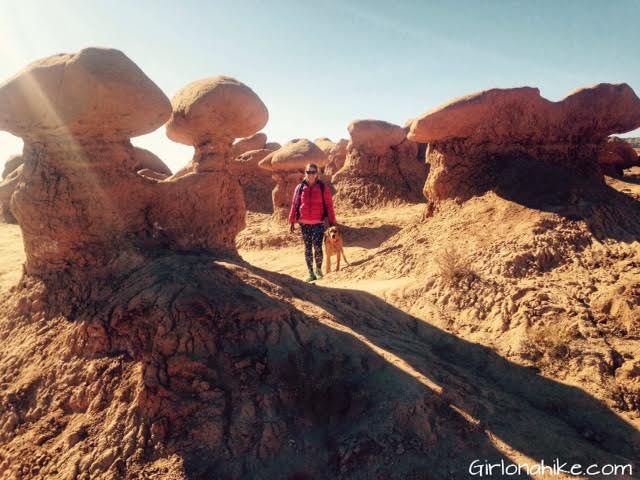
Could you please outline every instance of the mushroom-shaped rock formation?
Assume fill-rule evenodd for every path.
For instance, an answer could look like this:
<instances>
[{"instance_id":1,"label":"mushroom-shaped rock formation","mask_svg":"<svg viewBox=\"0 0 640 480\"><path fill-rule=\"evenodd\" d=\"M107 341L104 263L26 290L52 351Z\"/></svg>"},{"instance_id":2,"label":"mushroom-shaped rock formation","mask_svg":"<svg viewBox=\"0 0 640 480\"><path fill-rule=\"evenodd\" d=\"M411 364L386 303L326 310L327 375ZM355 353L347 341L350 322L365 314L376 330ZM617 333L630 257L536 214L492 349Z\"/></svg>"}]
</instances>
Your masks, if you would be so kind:
<instances>
[{"instance_id":1,"label":"mushroom-shaped rock formation","mask_svg":"<svg viewBox=\"0 0 640 480\"><path fill-rule=\"evenodd\" d=\"M190 164L169 178L166 182L176 182L186 188L181 194L189 198L179 207L181 214L169 216L180 220L172 222L182 240L187 239L183 234L192 228L188 205L204 192L195 195L189 186L194 179L177 182L191 173L207 175L208 180L199 188L206 188L206 193L212 204L208 206L214 217L204 215L203 220L211 226L210 234L223 231L225 235L214 242L222 241L227 251L235 251L235 238L238 232L244 228L246 211L243 192L238 181L229 171L229 162L234 161L232 143L236 138L252 136L265 126L268 119L267 109L258 96L246 85L230 77L219 76L190 83L176 94L172 100L173 112L166 128L167 136L174 141L195 146L195 154ZM171 208L179 208L175 203Z\"/></svg>"},{"instance_id":2,"label":"mushroom-shaped rock formation","mask_svg":"<svg viewBox=\"0 0 640 480\"><path fill-rule=\"evenodd\" d=\"M252 136L264 127L268 120L267 108L257 95L246 85L230 77L220 76L192 82L178 92L171 101L173 112L166 128L167 135L171 140L196 147L196 151L192 163L192 170L197 171L210 170L208 171L225 170L228 162L232 157L232 142L237 138Z\"/></svg>"},{"instance_id":3,"label":"mushroom-shaped rock formation","mask_svg":"<svg viewBox=\"0 0 640 480\"><path fill-rule=\"evenodd\" d=\"M161 126L170 116L171 103L151 80L146 77L136 65L116 50L90 49L74 55L60 55L36 62L0 87L0 105L20 114L14 117L2 116L2 128L24 136L24 162L19 183L11 199L11 209L22 229L26 255L25 273L42 277L60 274L108 276L125 263L132 267L144 261L145 253L168 249L236 255L235 236L244 226L245 211L243 194L236 180L226 172L191 172L180 178L163 178L170 172L164 163L150 152L132 146L127 135L141 134ZM62 108L60 116L45 117L39 124L35 119L42 113L40 104L28 96L29 91L39 99L51 98L50 107ZM65 105L78 105L73 112L65 112ZM50 82L50 76L59 79L57 84ZM21 85L30 85L30 90L19 89Z\"/></svg>"},{"instance_id":4,"label":"mushroom-shaped rock formation","mask_svg":"<svg viewBox=\"0 0 640 480\"><path fill-rule=\"evenodd\" d=\"M324 150L328 157L328 163L324 169L324 174L329 177L330 177L343 167L346 158L347 152L348 140L344 139L341 139L336 143L331 142L331 145L325 142L324 146L318 145Z\"/></svg>"},{"instance_id":5,"label":"mushroom-shaped rock formation","mask_svg":"<svg viewBox=\"0 0 640 480\"><path fill-rule=\"evenodd\" d=\"M235 158L246 152L256 150L264 149L266 144L267 136L261 132L256 134L249 137L239 139L233 144L232 149L232 157Z\"/></svg>"},{"instance_id":6,"label":"mushroom-shaped rock formation","mask_svg":"<svg viewBox=\"0 0 640 480\"><path fill-rule=\"evenodd\" d=\"M128 137L150 132L162 125L170 115L170 102L158 87L132 62L118 50L90 48L75 54L58 55L34 62L12 78L0 85L0 128L22 137L24 141L22 178L12 198L11 208L22 229L26 256L25 272L43 274L74 268L78 270L98 264L107 264L119 257L135 256L132 239L146 230L144 204L149 192L135 172L135 150Z\"/></svg>"},{"instance_id":7,"label":"mushroom-shaped rock formation","mask_svg":"<svg viewBox=\"0 0 640 480\"><path fill-rule=\"evenodd\" d=\"M281 220L288 217L294 190L304 177L304 167L310 163L315 164L320 168L326 165L328 159L325 153L314 143L307 139L293 139L277 150L268 155L259 163L260 167L272 172L272 177L275 181L276 185L272 193L274 216Z\"/></svg>"},{"instance_id":8,"label":"mushroom-shaped rock formation","mask_svg":"<svg viewBox=\"0 0 640 480\"><path fill-rule=\"evenodd\" d=\"M609 135L628 131L640 127L640 100L628 85L600 84L594 87L578 90L559 102L551 102L541 97L538 89L528 87L508 89L493 89L460 98L426 113L412 121L408 138L414 141L430 144L428 158L431 168L425 187L425 196L433 202L449 198L463 200L496 186L508 166L515 161L534 161L603 181L597 158Z\"/></svg>"},{"instance_id":9,"label":"mushroom-shaped rock formation","mask_svg":"<svg viewBox=\"0 0 640 480\"><path fill-rule=\"evenodd\" d=\"M265 149L260 149L243 153L229 163L229 169L231 174L238 180L243 191L247 210L256 212L273 213L272 195L272 191L275 187L275 182L271 177L270 173L264 169L259 167L259 162L274 151Z\"/></svg>"},{"instance_id":10,"label":"mushroom-shaped rock formation","mask_svg":"<svg viewBox=\"0 0 640 480\"><path fill-rule=\"evenodd\" d=\"M66 142L88 138L110 140L124 140L151 132L164 122L170 112L170 105L165 95L143 72L120 51L111 49L87 48L76 54L60 54L34 62L0 86L0 130L5 130L28 141L45 138Z\"/></svg>"},{"instance_id":11,"label":"mushroom-shaped rock formation","mask_svg":"<svg viewBox=\"0 0 640 480\"><path fill-rule=\"evenodd\" d=\"M384 121L376 120L355 120L349 125L348 130L351 136L344 165L332 178L336 191L336 202L344 203L354 208L377 206L409 202L420 202L422 198L421 190L427 175L427 168L425 164L417 160L417 144L406 139L406 129Z\"/></svg>"},{"instance_id":12,"label":"mushroom-shaped rock formation","mask_svg":"<svg viewBox=\"0 0 640 480\"><path fill-rule=\"evenodd\" d=\"M18 167L8 174L0 183L0 219L4 219L8 223L18 223L10 208L11 202L11 198L22 176L23 165L19 163Z\"/></svg>"},{"instance_id":13,"label":"mushroom-shaped rock formation","mask_svg":"<svg viewBox=\"0 0 640 480\"><path fill-rule=\"evenodd\" d=\"M134 168L135 171L146 170L152 171L157 173L164 178L169 177L172 173L169 167L156 155L150 151L139 147L134 147L136 164Z\"/></svg>"},{"instance_id":14,"label":"mushroom-shaped rock formation","mask_svg":"<svg viewBox=\"0 0 640 480\"><path fill-rule=\"evenodd\" d=\"M603 147L598 153L598 161L605 174L619 176L623 175L625 169L640 165L640 160L637 153L630 144L620 138L610 137Z\"/></svg>"},{"instance_id":15,"label":"mushroom-shaped rock formation","mask_svg":"<svg viewBox=\"0 0 640 480\"><path fill-rule=\"evenodd\" d=\"M23 162L22 155L13 155L5 162L1 178L4 179L11 173L20 166Z\"/></svg>"}]
</instances>

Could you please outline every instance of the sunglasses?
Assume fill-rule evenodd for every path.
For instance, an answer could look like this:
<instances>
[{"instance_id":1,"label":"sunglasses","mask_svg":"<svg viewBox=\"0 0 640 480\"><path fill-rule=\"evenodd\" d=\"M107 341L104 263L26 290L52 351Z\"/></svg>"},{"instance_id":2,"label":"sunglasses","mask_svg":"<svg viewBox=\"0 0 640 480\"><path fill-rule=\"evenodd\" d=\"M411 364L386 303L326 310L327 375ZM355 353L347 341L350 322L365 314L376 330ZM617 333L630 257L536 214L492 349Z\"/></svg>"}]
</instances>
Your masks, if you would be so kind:
<instances>
[{"instance_id":1,"label":"sunglasses","mask_svg":"<svg viewBox=\"0 0 640 480\"><path fill-rule=\"evenodd\" d=\"M317 171L315 170L311 171L306 171L306 174L317 174Z\"/></svg>"}]
</instances>

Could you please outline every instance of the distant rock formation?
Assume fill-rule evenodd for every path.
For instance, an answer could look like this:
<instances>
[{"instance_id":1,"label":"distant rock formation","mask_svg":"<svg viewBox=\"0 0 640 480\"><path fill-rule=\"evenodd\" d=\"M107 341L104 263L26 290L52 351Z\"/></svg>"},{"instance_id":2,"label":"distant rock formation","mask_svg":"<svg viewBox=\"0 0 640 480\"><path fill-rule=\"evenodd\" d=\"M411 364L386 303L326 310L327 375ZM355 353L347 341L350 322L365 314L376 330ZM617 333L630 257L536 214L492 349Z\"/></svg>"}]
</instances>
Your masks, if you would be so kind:
<instances>
[{"instance_id":1,"label":"distant rock formation","mask_svg":"<svg viewBox=\"0 0 640 480\"><path fill-rule=\"evenodd\" d=\"M35 62L0 86L0 128L23 138L25 143L20 181L12 196L12 210L22 229L26 255L25 273L42 277L62 273L100 272L105 276L127 264L129 268L144 260L142 253L163 249L236 255L235 236L245 225L244 197L238 181L228 171L233 139L252 135L266 124L268 114L265 106L250 88L227 76L201 80L187 86L174 97L173 105L157 86L130 59L117 50L90 48L75 54L58 55ZM188 169L170 177L169 168L155 154L131 145L129 138L151 132L170 118L166 131L171 138L197 147ZM3 196L16 185L15 177L7 178L3 184Z\"/></svg>"},{"instance_id":2,"label":"distant rock formation","mask_svg":"<svg viewBox=\"0 0 640 480\"><path fill-rule=\"evenodd\" d=\"M22 168L23 162L22 155L12 155L6 162L2 174L2 179L0 182L0 221L4 220L5 222L15 224L17 221L10 208L10 203L12 195L21 177L23 166Z\"/></svg>"},{"instance_id":3,"label":"distant rock formation","mask_svg":"<svg viewBox=\"0 0 640 480\"><path fill-rule=\"evenodd\" d=\"M304 168L309 163L315 164L320 168L326 165L328 159L325 153L314 143L307 139L293 139L277 150L268 155L259 163L260 167L271 172L276 184L272 194L274 215L278 220L284 220L288 217L295 188L304 179Z\"/></svg>"},{"instance_id":4,"label":"distant rock formation","mask_svg":"<svg viewBox=\"0 0 640 480\"><path fill-rule=\"evenodd\" d=\"M406 139L407 130L397 125L379 120L355 120L347 127L351 136L344 165L332 178L336 191L336 202L346 204L354 208L423 201L421 190L427 175L427 168L425 164L417 160L417 144Z\"/></svg>"},{"instance_id":5,"label":"distant rock formation","mask_svg":"<svg viewBox=\"0 0 640 480\"><path fill-rule=\"evenodd\" d=\"M622 176L625 169L640 165L640 160L636 151L629 143L622 139L615 137L610 137L598 153L598 162L602 168L604 173L608 175Z\"/></svg>"},{"instance_id":6,"label":"distant rock formation","mask_svg":"<svg viewBox=\"0 0 640 480\"><path fill-rule=\"evenodd\" d=\"M344 139L340 139L337 143L332 142L329 138L324 137L313 140L323 151L324 151L328 158L328 163L324 168L322 174L330 178L343 166L346 158L347 150L348 140Z\"/></svg>"},{"instance_id":7,"label":"distant rock formation","mask_svg":"<svg viewBox=\"0 0 640 480\"><path fill-rule=\"evenodd\" d=\"M256 134L246 138L242 138L233 143L232 150L232 156L235 158L246 152L256 150L264 149L266 144L267 138L266 134L262 133L256 133Z\"/></svg>"},{"instance_id":8,"label":"distant rock formation","mask_svg":"<svg viewBox=\"0 0 640 480\"><path fill-rule=\"evenodd\" d=\"M609 135L628 131L640 127L640 100L628 85L600 84L594 87L578 90L559 102L552 102L541 97L538 89L528 87L508 89L493 89L460 98L426 113L412 121L408 138L417 142L430 143L428 158L431 168L424 190L425 197L433 202L448 199L465 200L495 186L497 176L513 159L527 159L555 166L601 182L603 178L598 162L598 153L603 147Z\"/></svg>"},{"instance_id":9,"label":"distant rock formation","mask_svg":"<svg viewBox=\"0 0 640 480\"><path fill-rule=\"evenodd\" d=\"M239 182L244 194L245 202L247 210L265 213L273 213L272 192L276 185L269 172L259 166L259 162L265 157L273 152L273 150L265 149L246 151L229 163L229 171Z\"/></svg>"}]
</instances>

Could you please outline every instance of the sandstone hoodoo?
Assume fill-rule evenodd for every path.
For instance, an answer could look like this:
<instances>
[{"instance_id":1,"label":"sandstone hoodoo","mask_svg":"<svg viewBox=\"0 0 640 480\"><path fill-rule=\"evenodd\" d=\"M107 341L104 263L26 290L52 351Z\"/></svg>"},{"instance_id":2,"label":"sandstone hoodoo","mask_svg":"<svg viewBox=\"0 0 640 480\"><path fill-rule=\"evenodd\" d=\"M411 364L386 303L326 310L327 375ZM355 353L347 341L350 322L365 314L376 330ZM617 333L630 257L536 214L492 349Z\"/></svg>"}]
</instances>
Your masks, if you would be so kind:
<instances>
[{"instance_id":1,"label":"sandstone hoodoo","mask_svg":"<svg viewBox=\"0 0 640 480\"><path fill-rule=\"evenodd\" d=\"M144 205L149 193L144 184L144 180L136 175L135 149L129 141L130 137L150 132L162 125L170 115L170 102L158 87L132 62L121 51L91 48L75 54L63 54L36 61L0 86L0 128L23 138L24 142L22 180L12 197L12 209L22 229L26 255L26 271L37 275L90 267L133 255L132 239L145 230Z\"/></svg>"},{"instance_id":2,"label":"sandstone hoodoo","mask_svg":"<svg viewBox=\"0 0 640 480\"><path fill-rule=\"evenodd\" d=\"M320 168L324 167L328 160L326 154L314 143L307 139L294 139L284 145L279 149L273 152L260 161L260 167L271 172L276 184L272 194L274 214L278 219L285 220L288 216L295 187L300 183L304 176L304 168L309 163L315 164Z\"/></svg>"},{"instance_id":3,"label":"sandstone hoodoo","mask_svg":"<svg viewBox=\"0 0 640 480\"><path fill-rule=\"evenodd\" d=\"M640 165L640 160L636 151L631 145L624 140L616 137L610 137L598 153L598 162L602 168L604 173L610 175L616 175L620 176L624 174L624 169L630 168L634 166Z\"/></svg>"},{"instance_id":4,"label":"sandstone hoodoo","mask_svg":"<svg viewBox=\"0 0 640 480\"><path fill-rule=\"evenodd\" d=\"M346 158L348 141L345 139L340 139L336 144L326 137L321 137L313 141L325 152L328 158L328 162L323 170L323 174L329 178L339 170L344 164Z\"/></svg>"},{"instance_id":5,"label":"sandstone hoodoo","mask_svg":"<svg viewBox=\"0 0 640 480\"><path fill-rule=\"evenodd\" d=\"M8 223L17 223L15 218L11 210L11 198L22 175L23 165L21 164L0 181L0 220L3 220Z\"/></svg>"},{"instance_id":6,"label":"sandstone hoodoo","mask_svg":"<svg viewBox=\"0 0 640 480\"><path fill-rule=\"evenodd\" d=\"M196 147L192 165L194 171L214 170L224 170L232 155L232 142L238 138L249 137L255 134L265 126L268 120L267 108L257 95L247 86L235 79L223 75L192 82L177 93L171 101L173 112L166 128L167 135L171 140Z\"/></svg>"},{"instance_id":7,"label":"sandstone hoodoo","mask_svg":"<svg viewBox=\"0 0 640 480\"><path fill-rule=\"evenodd\" d=\"M128 261L132 266L144 258L142 251L156 248L236 254L235 236L245 225L244 196L238 182L229 173L226 166L234 136L249 136L264 126L267 114L260 100L245 86L234 80L218 77L212 81L197 82L205 91L197 91L193 84L174 99L177 108L167 129L177 138L192 141L197 148L191 173L162 179L170 172L162 161L150 152L132 146L128 137L147 133L160 126L171 116L171 103L157 86L120 51L91 48L75 54L54 56L34 63L0 86L0 127L22 137L25 143L22 176L12 199L12 210L22 229L26 255L25 272L42 276L62 271L77 274ZM210 130L219 116L229 120L214 133ZM256 107L259 119L248 118ZM56 178L55 189L49 183ZM44 111L45 104L53 111Z\"/></svg>"},{"instance_id":8,"label":"sandstone hoodoo","mask_svg":"<svg viewBox=\"0 0 640 480\"><path fill-rule=\"evenodd\" d=\"M88 138L99 140L127 140L132 137L152 132L165 121L170 111L166 96L143 72L120 51L109 49L87 48L76 54L60 54L34 62L0 86L0 128L22 138L27 143L45 138L53 142L61 143L75 141L81 143Z\"/></svg>"},{"instance_id":9,"label":"sandstone hoodoo","mask_svg":"<svg viewBox=\"0 0 640 480\"><path fill-rule=\"evenodd\" d=\"M345 203L355 208L412 202L419 202L423 200L421 190L427 175L427 165L417 160L417 144L406 139L406 129L381 120L355 120L349 125L348 130L351 136L344 165L332 178L336 191L336 201Z\"/></svg>"},{"instance_id":10,"label":"sandstone hoodoo","mask_svg":"<svg viewBox=\"0 0 640 480\"><path fill-rule=\"evenodd\" d=\"M428 158L431 168L424 190L427 199L435 202L446 199L464 200L495 187L506 170L514 171L514 162L539 162L601 182L602 174L598 162L598 152L603 149L609 135L626 132L640 127L640 100L628 85L600 84L594 87L578 90L559 102L552 102L541 97L538 89L528 87L508 89L494 89L460 98L426 113L412 121L408 138L414 141L430 144Z\"/></svg>"},{"instance_id":11,"label":"sandstone hoodoo","mask_svg":"<svg viewBox=\"0 0 640 480\"><path fill-rule=\"evenodd\" d=\"M192 249L196 246L188 238L195 221L211 240L205 249L209 250L214 245L230 252L235 252L235 238L238 232L244 228L246 211L243 192L237 180L229 171L229 164L234 156L232 143L237 138L251 137L266 125L268 118L267 108L256 94L246 85L230 77L218 76L190 83L178 92L171 101L173 112L166 128L167 136L174 141L196 147L191 164L166 180L180 190L170 201L167 197L162 197L172 213L166 222L165 230L174 230L179 233L181 248ZM187 178L192 173L198 173L199 179ZM192 212L193 208L200 213L194 218ZM259 133L257 139L261 144L264 139ZM195 181L198 186L194 191ZM175 201L180 196L180 202Z\"/></svg>"},{"instance_id":12,"label":"sandstone hoodoo","mask_svg":"<svg viewBox=\"0 0 640 480\"><path fill-rule=\"evenodd\" d=\"M259 167L259 162L274 151L266 149L259 149L245 152L229 163L229 171L238 181L244 193L246 209L254 212L273 213L272 195L272 191L275 187L275 182L268 171Z\"/></svg>"},{"instance_id":13,"label":"sandstone hoodoo","mask_svg":"<svg viewBox=\"0 0 640 480\"><path fill-rule=\"evenodd\" d=\"M239 139L233 143L232 150L232 157L235 158L246 152L256 150L265 149L266 147L267 135L261 132L249 137Z\"/></svg>"}]
</instances>

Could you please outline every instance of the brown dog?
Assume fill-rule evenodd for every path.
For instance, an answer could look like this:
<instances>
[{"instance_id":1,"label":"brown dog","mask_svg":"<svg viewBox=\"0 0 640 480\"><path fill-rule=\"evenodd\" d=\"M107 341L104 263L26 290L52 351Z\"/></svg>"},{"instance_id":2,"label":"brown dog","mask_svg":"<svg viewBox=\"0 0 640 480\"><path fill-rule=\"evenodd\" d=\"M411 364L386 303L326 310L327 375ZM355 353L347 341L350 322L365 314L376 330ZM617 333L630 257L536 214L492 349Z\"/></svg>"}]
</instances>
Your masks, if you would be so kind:
<instances>
[{"instance_id":1,"label":"brown dog","mask_svg":"<svg viewBox=\"0 0 640 480\"><path fill-rule=\"evenodd\" d=\"M340 270L341 255L349 266L349 264L344 253L343 239L342 235L337 226L332 226L325 231L323 240L326 260L326 273L331 273L331 256L336 255L337 257L337 262L336 271Z\"/></svg>"}]
</instances>

